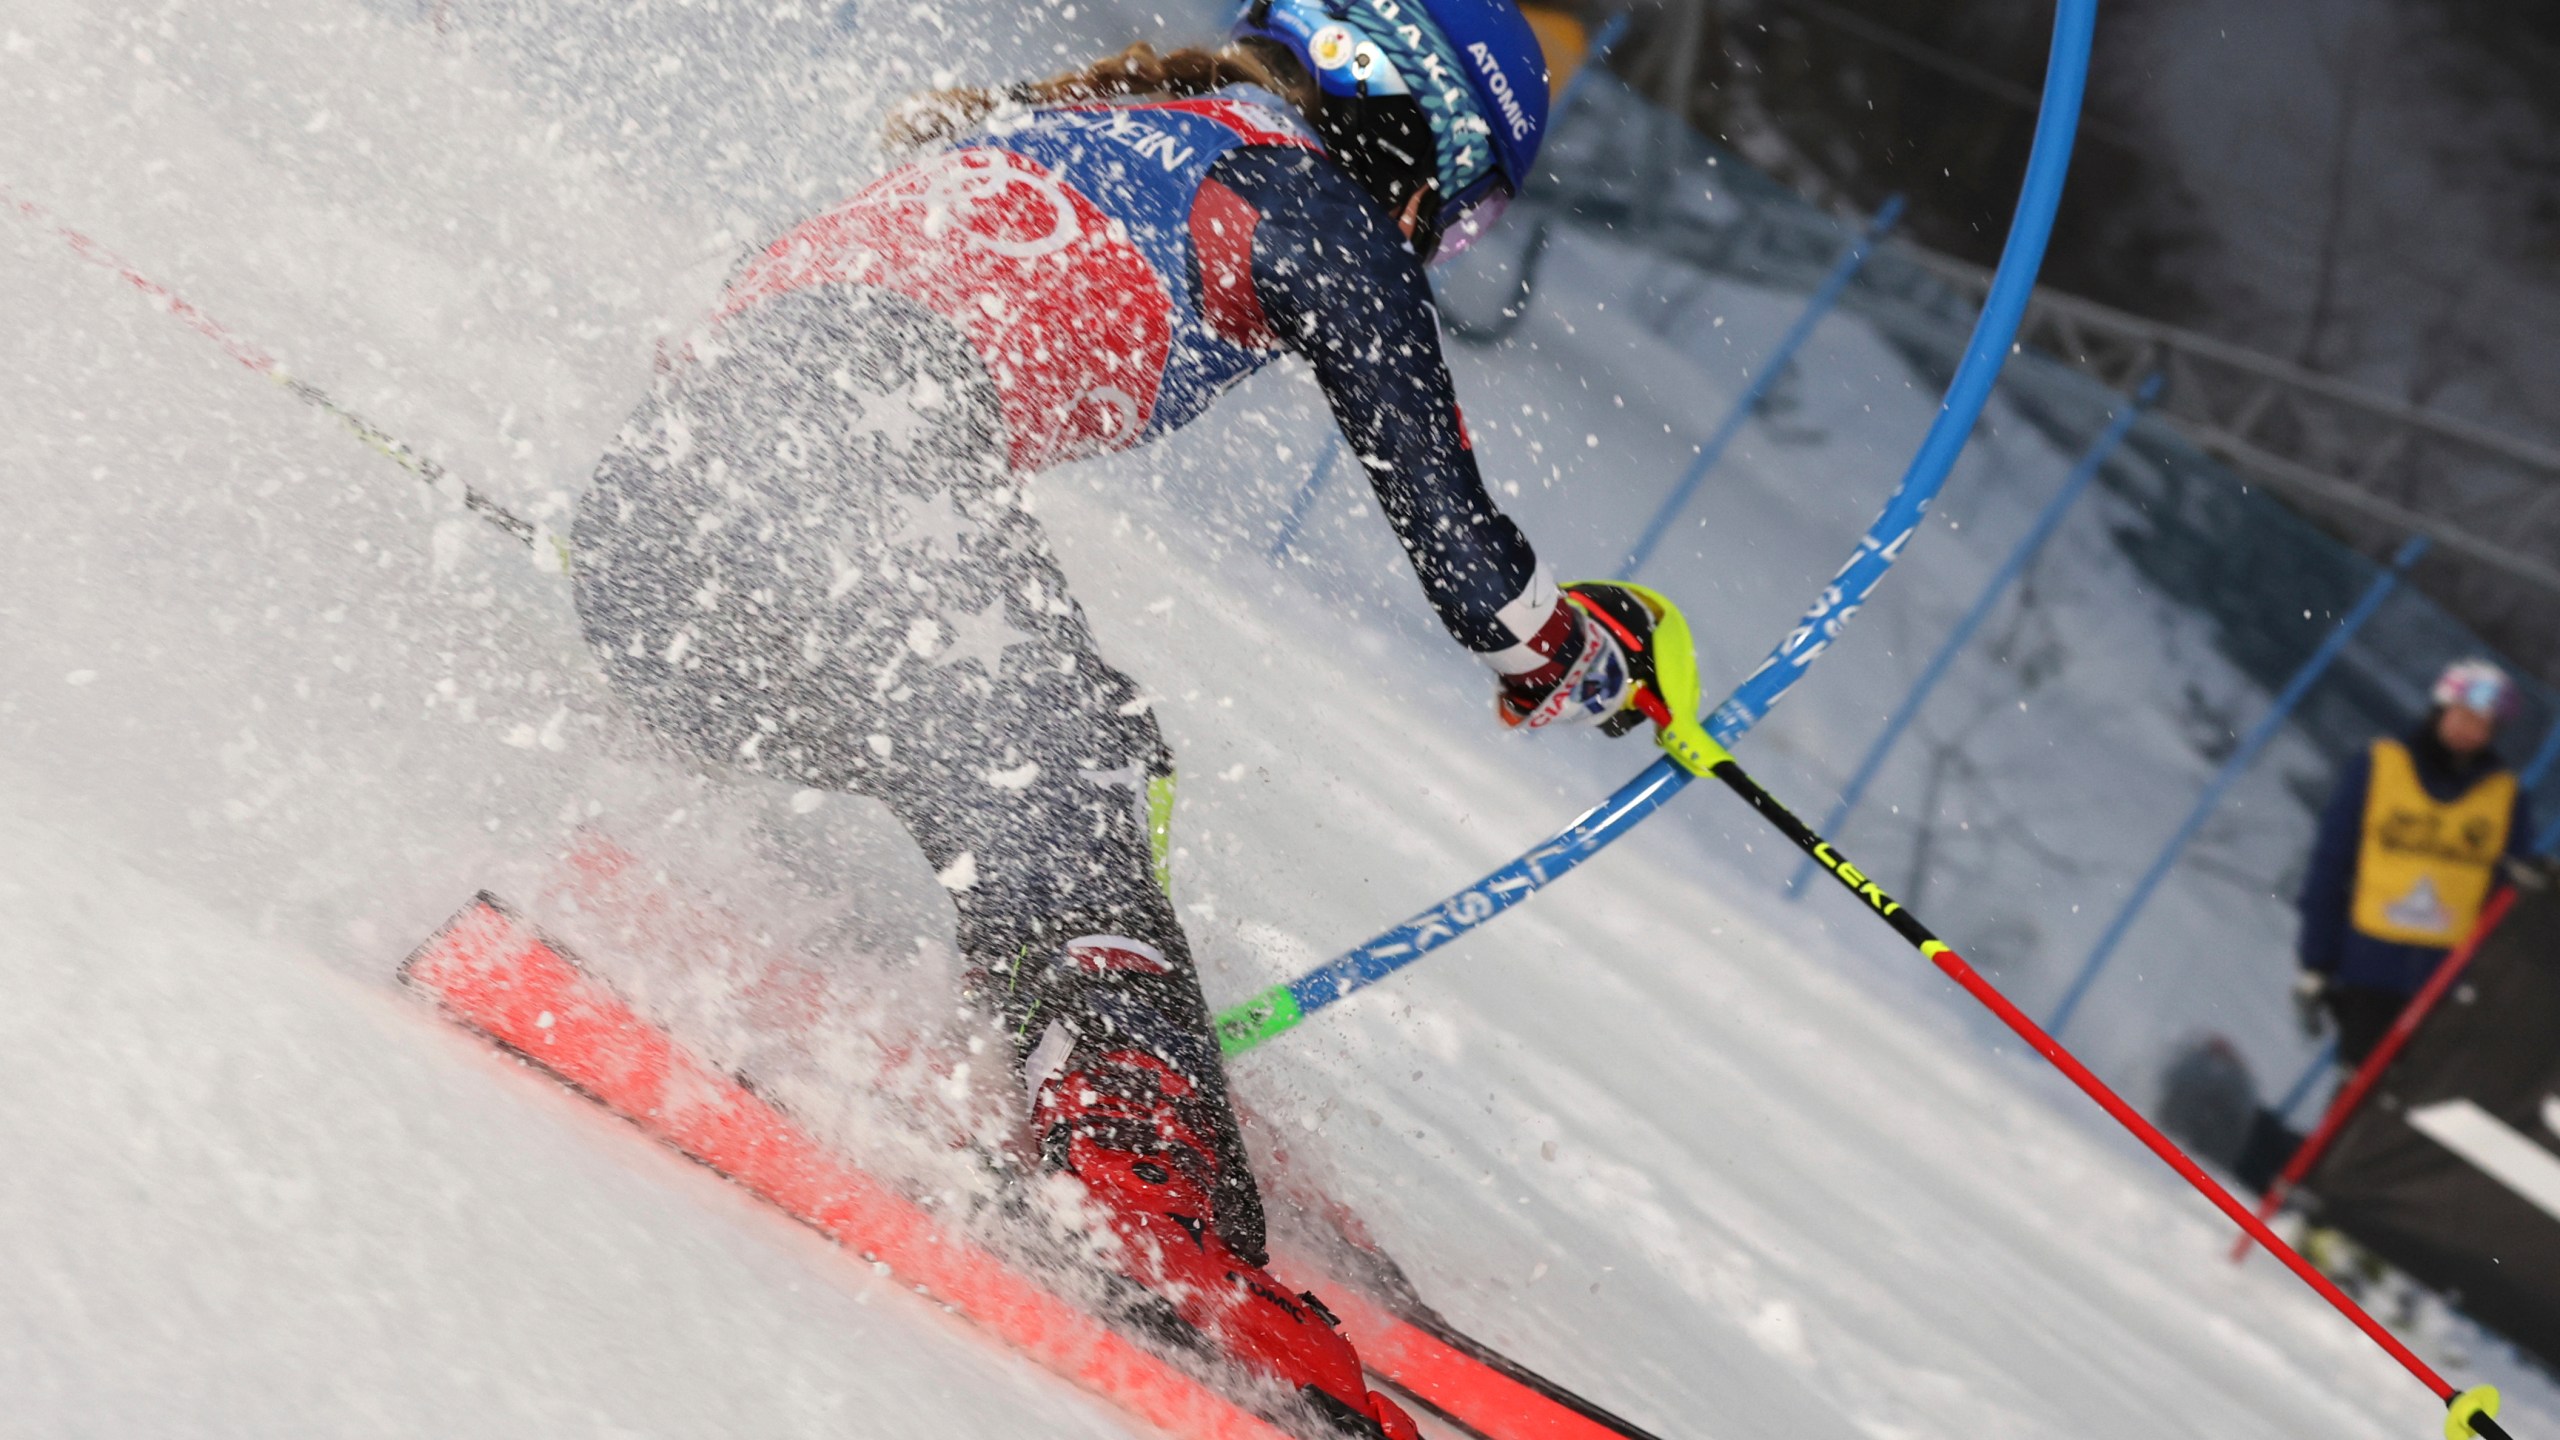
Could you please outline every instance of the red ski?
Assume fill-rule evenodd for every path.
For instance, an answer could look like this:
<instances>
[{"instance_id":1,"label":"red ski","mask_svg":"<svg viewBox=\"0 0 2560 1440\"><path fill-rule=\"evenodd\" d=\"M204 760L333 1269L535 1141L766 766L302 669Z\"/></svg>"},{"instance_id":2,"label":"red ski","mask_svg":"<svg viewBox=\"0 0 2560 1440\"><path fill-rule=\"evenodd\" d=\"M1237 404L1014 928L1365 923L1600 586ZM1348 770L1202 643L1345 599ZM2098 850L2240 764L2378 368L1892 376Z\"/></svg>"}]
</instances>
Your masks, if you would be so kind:
<instances>
[{"instance_id":1,"label":"red ski","mask_svg":"<svg viewBox=\"0 0 2560 1440\"><path fill-rule=\"evenodd\" d=\"M969 1319L1059 1374L1161 1430L1202 1440L1278 1440L1284 1432L1198 1378L1118 1332L918 1205L895 1187L832 1153L762 1097L703 1063L581 968L565 949L484 893L459 913L404 962L402 979L435 997L451 1015L678 1151L704 1164ZM1275 1267L1301 1283L1317 1282L1376 1381L1480 1440L1654 1440L1647 1433L1469 1339L1424 1306L1384 1258L1364 1253L1351 1266L1315 1264L1296 1254L1275 1257ZM593 842L583 857L590 881L621 868L610 842ZM1331 1272L1359 1268L1369 1283Z\"/></svg>"}]
</instances>

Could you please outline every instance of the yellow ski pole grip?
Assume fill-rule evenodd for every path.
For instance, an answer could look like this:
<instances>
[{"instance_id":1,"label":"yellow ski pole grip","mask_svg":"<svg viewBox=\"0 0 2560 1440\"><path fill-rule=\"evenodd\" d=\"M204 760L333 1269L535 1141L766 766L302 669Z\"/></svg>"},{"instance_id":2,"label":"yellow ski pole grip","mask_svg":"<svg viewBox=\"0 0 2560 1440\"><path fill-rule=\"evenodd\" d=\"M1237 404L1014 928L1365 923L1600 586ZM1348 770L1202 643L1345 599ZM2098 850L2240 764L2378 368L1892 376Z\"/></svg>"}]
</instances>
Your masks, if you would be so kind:
<instances>
[{"instance_id":1,"label":"yellow ski pole grip","mask_svg":"<svg viewBox=\"0 0 2560 1440\"><path fill-rule=\"evenodd\" d=\"M1664 594L1645 586L1621 581L1609 582L1638 596L1656 615L1650 642L1653 688L1669 718L1656 717L1656 743L1683 768L1700 777L1708 776L1717 765L1731 759L1729 752L1702 727L1699 713L1702 695L1691 631L1681 611Z\"/></svg>"}]
</instances>

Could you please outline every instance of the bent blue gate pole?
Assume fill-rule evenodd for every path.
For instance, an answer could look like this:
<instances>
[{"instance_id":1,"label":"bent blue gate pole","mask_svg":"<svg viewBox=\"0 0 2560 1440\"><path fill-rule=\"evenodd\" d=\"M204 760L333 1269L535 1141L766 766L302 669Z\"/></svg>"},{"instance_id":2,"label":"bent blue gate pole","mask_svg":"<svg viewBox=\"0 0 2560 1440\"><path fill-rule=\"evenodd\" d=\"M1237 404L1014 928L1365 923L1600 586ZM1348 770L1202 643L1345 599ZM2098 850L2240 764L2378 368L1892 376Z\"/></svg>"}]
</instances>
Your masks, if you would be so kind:
<instances>
[{"instance_id":1,"label":"bent blue gate pole","mask_svg":"<svg viewBox=\"0 0 2560 1440\"><path fill-rule=\"evenodd\" d=\"M2370 619L2428 547L2428 536L2416 535L2405 541L2385 572L2376 576L2362 597L2293 676L2268 711L2248 733L2206 787L2104 931L2045 1028L2058 1038L2144 906L2225 794L2350 641Z\"/></svg>"},{"instance_id":2,"label":"bent blue gate pole","mask_svg":"<svg viewBox=\"0 0 2560 1440\"><path fill-rule=\"evenodd\" d=\"M2017 546L1991 576L1974 602L1947 637L1871 745L1817 833L1835 838L1900 738L1962 650L1990 614L1999 599L2051 537L2070 508L2159 395L2164 378L2154 371L2080 458L2054 496L2049 499ZM1799 898L1815 864L1808 858L1800 864L1787 886L1790 898Z\"/></svg>"},{"instance_id":3,"label":"bent blue gate pole","mask_svg":"<svg viewBox=\"0 0 2560 1440\"><path fill-rule=\"evenodd\" d=\"M1793 325L1778 341L1681 478L1669 492L1621 562L1614 578L1628 580L1643 566L1732 441L1755 414L1819 322L1839 302L1877 244L1893 229L1906 206L1903 195L1891 194L1861 234L1844 249Z\"/></svg>"},{"instance_id":4,"label":"bent blue gate pole","mask_svg":"<svg viewBox=\"0 0 2560 1440\"><path fill-rule=\"evenodd\" d=\"M1730 744L1751 728L1833 642L1915 532L1976 424L2005 363L2034 285L2068 170L2095 26L2096 0L2058 0L2044 93L2018 205L1981 312L1935 420L1880 515L1798 624L1703 723L1719 743ZM1349 953L1218 1014L1217 1028L1222 1049L1239 1054L1467 933L1578 866L1652 814L1695 777L1665 754L1566 829L1510 864Z\"/></svg>"}]
</instances>

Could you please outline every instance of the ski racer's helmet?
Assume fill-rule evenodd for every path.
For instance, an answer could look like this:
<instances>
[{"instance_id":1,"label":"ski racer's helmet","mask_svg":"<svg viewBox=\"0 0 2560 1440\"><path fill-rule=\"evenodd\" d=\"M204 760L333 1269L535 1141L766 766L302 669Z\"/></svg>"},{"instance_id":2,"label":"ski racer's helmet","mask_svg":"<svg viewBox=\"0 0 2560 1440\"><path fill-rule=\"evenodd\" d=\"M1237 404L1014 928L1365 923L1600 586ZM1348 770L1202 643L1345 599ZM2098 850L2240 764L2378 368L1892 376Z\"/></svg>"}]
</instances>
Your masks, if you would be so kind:
<instances>
[{"instance_id":1,"label":"ski racer's helmet","mask_svg":"<svg viewBox=\"0 0 2560 1440\"><path fill-rule=\"evenodd\" d=\"M2470 658L2455 661L2444 668L2431 689L2431 701L2440 708L2460 707L2500 721L2511 719L2520 705L2520 696L2514 681L2503 669L2486 659Z\"/></svg>"},{"instance_id":2,"label":"ski racer's helmet","mask_svg":"<svg viewBox=\"0 0 2560 1440\"><path fill-rule=\"evenodd\" d=\"M1424 194L1413 240L1424 260L1455 254L1491 225L1528 180L1547 119L1548 87L1543 49L1514 0L1244 0L1231 34L1274 42L1295 56L1318 85L1322 99L1313 121L1330 154L1391 212L1399 215L1416 192Z\"/></svg>"}]
</instances>

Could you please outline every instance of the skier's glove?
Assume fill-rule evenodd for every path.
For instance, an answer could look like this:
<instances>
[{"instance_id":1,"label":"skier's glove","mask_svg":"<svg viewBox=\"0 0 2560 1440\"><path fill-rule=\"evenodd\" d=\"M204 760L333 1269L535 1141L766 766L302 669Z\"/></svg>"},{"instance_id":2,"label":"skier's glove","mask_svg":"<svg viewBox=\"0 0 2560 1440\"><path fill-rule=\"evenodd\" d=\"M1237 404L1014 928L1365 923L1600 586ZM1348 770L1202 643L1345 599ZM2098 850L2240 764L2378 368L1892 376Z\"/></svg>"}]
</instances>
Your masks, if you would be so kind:
<instances>
[{"instance_id":1,"label":"skier's glove","mask_svg":"<svg viewBox=\"0 0 2560 1440\"><path fill-rule=\"evenodd\" d=\"M2298 1024L2306 1038L2316 1040L2326 1033L2330 1022L2324 1002L2329 985L2328 977L2321 972L2305 968L2298 971L2291 992Z\"/></svg>"},{"instance_id":2,"label":"skier's glove","mask_svg":"<svg viewBox=\"0 0 2560 1440\"><path fill-rule=\"evenodd\" d=\"M1635 589L1608 582L1577 582L1561 587L1560 607L1568 613L1575 633L1552 662L1530 673L1500 678L1497 711L1505 725L1531 730L1564 723L1596 724L1607 735L1621 736L1650 718L1645 703L1653 678L1652 637L1659 617Z\"/></svg>"}]
</instances>

